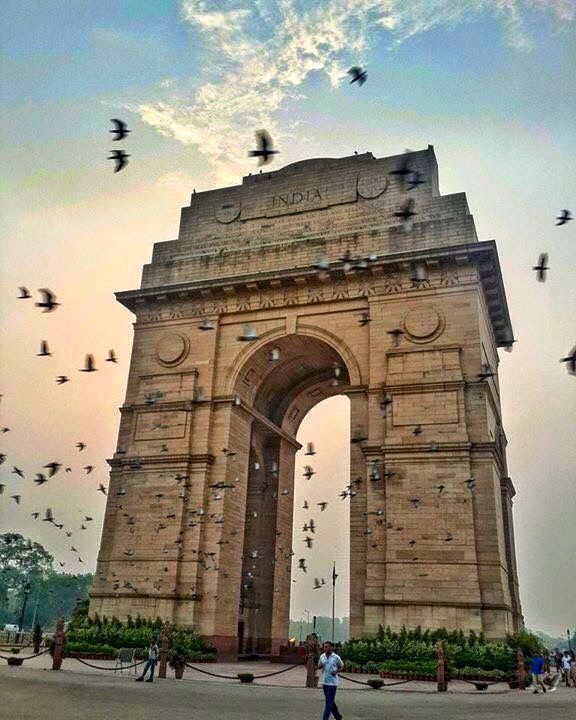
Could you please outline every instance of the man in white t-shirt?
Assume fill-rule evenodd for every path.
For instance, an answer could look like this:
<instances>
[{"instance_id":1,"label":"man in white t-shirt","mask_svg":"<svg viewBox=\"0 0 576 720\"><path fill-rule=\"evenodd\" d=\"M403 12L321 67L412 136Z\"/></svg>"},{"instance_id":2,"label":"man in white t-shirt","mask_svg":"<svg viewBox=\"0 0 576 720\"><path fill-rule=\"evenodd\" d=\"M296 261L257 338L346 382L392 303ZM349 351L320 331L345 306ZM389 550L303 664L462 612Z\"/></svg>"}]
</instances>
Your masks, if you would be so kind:
<instances>
[{"instance_id":1,"label":"man in white t-shirt","mask_svg":"<svg viewBox=\"0 0 576 720\"><path fill-rule=\"evenodd\" d=\"M338 720L342 720L342 716L337 707L335 700L338 680L337 675L343 667L343 663L340 657L333 652L333 646L331 642L325 642L323 645L323 652L319 659L318 668L323 669L321 682L325 697L325 707L323 716L323 720L329 720L331 714Z\"/></svg>"}]
</instances>

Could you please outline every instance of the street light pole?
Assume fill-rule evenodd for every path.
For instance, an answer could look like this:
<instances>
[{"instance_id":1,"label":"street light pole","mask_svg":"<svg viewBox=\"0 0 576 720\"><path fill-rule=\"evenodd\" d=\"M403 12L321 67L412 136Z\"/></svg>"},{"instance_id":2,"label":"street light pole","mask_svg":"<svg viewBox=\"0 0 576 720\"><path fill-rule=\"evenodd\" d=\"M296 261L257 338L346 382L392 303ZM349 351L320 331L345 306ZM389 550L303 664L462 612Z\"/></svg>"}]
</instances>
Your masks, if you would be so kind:
<instances>
[{"instance_id":1,"label":"street light pole","mask_svg":"<svg viewBox=\"0 0 576 720\"><path fill-rule=\"evenodd\" d=\"M18 635L19 639L22 632L22 628L23 624L25 611L28 597L31 587L28 581L23 588L24 596L20 615L19 624Z\"/></svg>"},{"instance_id":2,"label":"street light pole","mask_svg":"<svg viewBox=\"0 0 576 720\"><path fill-rule=\"evenodd\" d=\"M335 560L333 564L332 579L332 627L331 640L334 644L335 636L335 594L336 580L338 576L336 573Z\"/></svg>"}]
</instances>

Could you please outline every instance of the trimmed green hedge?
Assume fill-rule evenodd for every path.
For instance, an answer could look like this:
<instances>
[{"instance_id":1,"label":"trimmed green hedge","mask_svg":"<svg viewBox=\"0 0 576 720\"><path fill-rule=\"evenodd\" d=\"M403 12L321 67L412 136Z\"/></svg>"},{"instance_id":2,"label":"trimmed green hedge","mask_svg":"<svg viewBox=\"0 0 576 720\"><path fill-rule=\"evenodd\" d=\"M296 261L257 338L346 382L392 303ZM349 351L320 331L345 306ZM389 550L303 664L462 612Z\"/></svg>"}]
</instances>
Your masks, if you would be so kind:
<instances>
[{"instance_id":1,"label":"trimmed green hedge","mask_svg":"<svg viewBox=\"0 0 576 720\"><path fill-rule=\"evenodd\" d=\"M502 642L486 642L483 636L470 632L466 637L462 631L449 631L442 629L431 631L423 631L419 628L411 632L404 628L398 633L380 628L376 637L352 639L343 644L339 654L348 667L361 667L372 673L374 666L384 670L422 673L435 672L436 660L436 644L442 640L445 650L447 666L450 672L472 668L477 670L492 671L496 670L508 675L512 674L516 668L515 649L520 646L527 660L541 645L536 637L525 631Z\"/></svg>"},{"instance_id":2,"label":"trimmed green hedge","mask_svg":"<svg viewBox=\"0 0 576 720\"><path fill-rule=\"evenodd\" d=\"M72 652L108 653L115 656L119 648L136 648L138 657L145 657L146 650L151 640L155 639L159 642L163 623L159 617L154 620L139 618L133 619L129 617L125 624L115 618L110 619L96 615L94 617L76 616L70 623L65 635L65 651ZM198 635L192 631L172 629L169 635L169 657L172 648L177 649L188 661L211 660L216 654L212 648L205 646Z\"/></svg>"}]
</instances>

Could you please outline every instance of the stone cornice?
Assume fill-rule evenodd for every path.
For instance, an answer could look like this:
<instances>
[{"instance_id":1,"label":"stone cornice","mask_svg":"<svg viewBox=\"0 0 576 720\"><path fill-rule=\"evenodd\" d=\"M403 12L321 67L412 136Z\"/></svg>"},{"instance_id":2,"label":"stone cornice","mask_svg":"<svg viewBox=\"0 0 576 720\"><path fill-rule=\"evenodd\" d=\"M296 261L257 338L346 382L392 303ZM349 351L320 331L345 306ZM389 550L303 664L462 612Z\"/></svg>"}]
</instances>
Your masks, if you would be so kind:
<instances>
[{"instance_id":1,"label":"stone cornice","mask_svg":"<svg viewBox=\"0 0 576 720\"><path fill-rule=\"evenodd\" d=\"M342 268L342 263L337 261L330 264L330 275L336 279L351 276L358 279L375 278L384 271L401 268L409 269L412 263L420 261L436 264L447 261L461 265L472 264L478 267L478 272L498 347L512 344L513 335L495 241L490 241L377 255L366 270L346 274ZM162 303L167 301L189 299L205 299L213 295L232 295L238 292L272 289L287 282L291 284L317 284L319 275L313 267L306 266L275 271L260 271L223 278L208 278L170 285L118 292L116 296L118 301L133 312L149 303Z\"/></svg>"}]
</instances>

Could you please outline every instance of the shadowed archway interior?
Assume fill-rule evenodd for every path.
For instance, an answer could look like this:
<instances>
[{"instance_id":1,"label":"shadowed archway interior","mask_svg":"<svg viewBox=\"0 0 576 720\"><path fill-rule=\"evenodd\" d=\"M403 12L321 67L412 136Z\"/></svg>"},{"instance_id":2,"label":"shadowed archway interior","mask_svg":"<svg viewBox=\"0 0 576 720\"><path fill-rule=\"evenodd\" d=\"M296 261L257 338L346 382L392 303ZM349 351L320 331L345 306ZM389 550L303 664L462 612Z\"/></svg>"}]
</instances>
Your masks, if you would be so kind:
<instances>
[{"instance_id":1,"label":"shadowed archway interior","mask_svg":"<svg viewBox=\"0 0 576 720\"><path fill-rule=\"evenodd\" d=\"M289 620L291 567L293 552L292 538L295 454L301 446L295 438L300 424L309 410L324 399L345 393L350 384L349 371L340 354L326 342L317 338L293 334L265 343L249 357L237 377L234 390L244 406L252 408L254 415L250 435L250 449L243 544L242 575L239 608L240 653L270 653L274 645L273 639L286 637Z\"/></svg>"}]
</instances>

